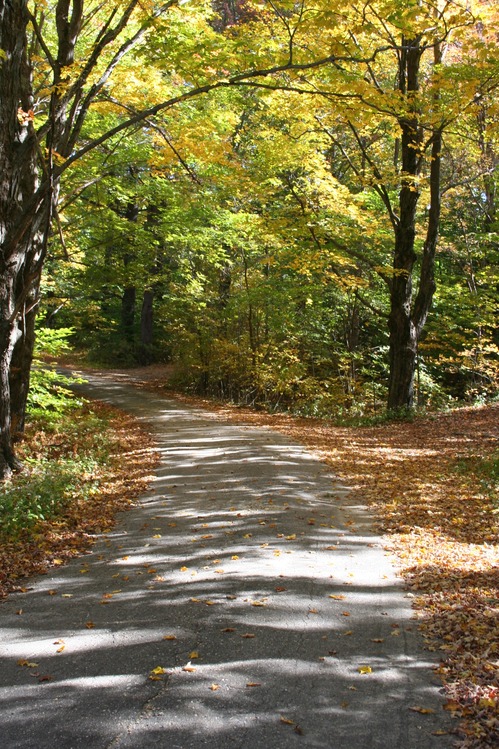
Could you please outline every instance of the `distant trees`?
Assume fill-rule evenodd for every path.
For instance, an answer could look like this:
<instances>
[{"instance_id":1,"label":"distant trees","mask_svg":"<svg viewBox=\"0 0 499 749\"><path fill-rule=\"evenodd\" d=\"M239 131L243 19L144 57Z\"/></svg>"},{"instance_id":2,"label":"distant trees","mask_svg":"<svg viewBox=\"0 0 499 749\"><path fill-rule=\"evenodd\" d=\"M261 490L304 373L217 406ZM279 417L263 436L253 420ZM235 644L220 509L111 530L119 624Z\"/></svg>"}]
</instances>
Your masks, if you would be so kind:
<instances>
[{"instance_id":1,"label":"distant trees","mask_svg":"<svg viewBox=\"0 0 499 749\"><path fill-rule=\"evenodd\" d=\"M488 322L494 302L494 281L481 282L481 270L492 266L496 251L496 162L493 133L498 129L494 99L499 73L488 28L496 10L490 2L364 3L361 9L345 0L262 1L163 3L57 0L47 3L13 0L0 7L0 475L18 467L12 446L13 432L22 430L43 267L50 269L45 285L45 314L53 325L61 303L66 323L73 313L81 337L86 325L100 341L122 339L122 353L134 359L151 356L155 338L168 355L185 353L195 339L197 354L187 356L206 388L216 379L224 393L240 366L247 391L282 392L284 400L327 389L323 403L351 402L357 388L371 381L375 405L382 393L388 345L388 405L393 410L413 407L414 378L421 356L430 308L437 293L436 320L449 313L445 283L466 281L475 314L474 334L481 357L495 362L495 334ZM436 262L439 231L447 254ZM466 190L473 196L460 214Z\"/></svg>"}]
</instances>

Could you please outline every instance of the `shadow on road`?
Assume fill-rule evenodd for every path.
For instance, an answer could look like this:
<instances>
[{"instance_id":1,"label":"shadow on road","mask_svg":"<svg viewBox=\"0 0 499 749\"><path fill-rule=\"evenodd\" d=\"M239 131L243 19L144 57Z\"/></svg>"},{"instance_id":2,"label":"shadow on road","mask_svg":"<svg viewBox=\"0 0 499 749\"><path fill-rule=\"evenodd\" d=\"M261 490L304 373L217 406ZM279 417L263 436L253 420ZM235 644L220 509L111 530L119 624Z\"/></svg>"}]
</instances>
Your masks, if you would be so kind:
<instances>
[{"instance_id":1,"label":"shadow on road","mask_svg":"<svg viewBox=\"0 0 499 749\"><path fill-rule=\"evenodd\" d=\"M0 733L4 749L105 749L232 747L279 749L283 747L340 747L344 749L411 749L449 746L449 736L434 735L449 727L431 671L430 655L423 652L410 606L378 537L371 533L365 509L350 505L348 493L316 458L276 433L214 422L171 401L95 378L91 384L93 394L135 413L153 428L162 460L155 479L140 508L124 514L116 528L99 540L90 553L35 583L26 593L14 595L1 607Z\"/></svg>"}]
</instances>

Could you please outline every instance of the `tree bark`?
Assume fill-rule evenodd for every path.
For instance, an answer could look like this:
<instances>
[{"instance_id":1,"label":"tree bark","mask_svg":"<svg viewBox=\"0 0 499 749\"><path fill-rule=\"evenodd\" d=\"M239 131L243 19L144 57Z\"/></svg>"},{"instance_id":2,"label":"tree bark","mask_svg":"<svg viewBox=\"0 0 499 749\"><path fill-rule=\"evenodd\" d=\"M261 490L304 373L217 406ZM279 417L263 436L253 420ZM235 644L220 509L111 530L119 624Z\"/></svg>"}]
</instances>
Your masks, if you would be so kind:
<instances>
[{"instance_id":1,"label":"tree bark","mask_svg":"<svg viewBox=\"0 0 499 749\"><path fill-rule=\"evenodd\" d=\"M17 425L23 422L23 406L25 402L22 379L26 374L25 363L31 360L33 339L30 334L32 305L36 301L44 251L43 234L46 227L48 205L44 191L40 191L40 177L38 163L38 146L33 124L31 76L26 57L28 12L26 0L13 0L0 6L0 49L4 52L0 66L0 393L0 477L5 477L13 470L19 468L12 445L12 390L16 395L15 407L22 410L14 414ZM11 369L15 351L18 369Z\"/></svg>"},{"instance_id":2,"label":"tree bark","mask_svg":"<svg viewBox=\"0 0 499 749\"><path fill-rule=\"evenodd\" d=\"M154 292L150 289L146 289L143 294L143 299L141 313L141 343L143 347L150 349L153 343L153 306Z\"/></svg>"},{"instance_id":3,"label":"tree bark","mask_svg":"<svg viewBox=\"0 0 499 749\"><path fill-rule=\"evenodd\" d=\"M128 344L133 344L135 339L135 321L136 299L136 286L130 286L125 288L121 300L121 323L125 340Z\"/></svg>"},{"instance_id":4,"label":"tree bark","mask_svg":"<svg viewBox=\"0 0 499 749\"><path fill-rule=\"evenodd\" d=\"M390 345L390 367L388 409L394 411L412 409L414 404L414 379L416 371L419 341L428 316L436 286L434 275L435 256L438 238L441 207L441 179L442 125L434 124L430 140L431 148L429 177L430 197L425 237L420 266L417 295L413 300L413 282L414 268L417 258L415 251L416 227L416 213L420 195L418 183L422 160L422 130L416 105L411 116L399 120L402 133L400 146L402 161L402 183L399 198L399 220L396 227L390 314L389 319ZM405 42L400 63L400 90L406 97L410 110L419 86L418 82L421 51L418 39ZM434 65L441 63L440 43L434 42ZM437 88L433 98L434 115L438 110L439 96Z\"/></svg>"}]
</instances>

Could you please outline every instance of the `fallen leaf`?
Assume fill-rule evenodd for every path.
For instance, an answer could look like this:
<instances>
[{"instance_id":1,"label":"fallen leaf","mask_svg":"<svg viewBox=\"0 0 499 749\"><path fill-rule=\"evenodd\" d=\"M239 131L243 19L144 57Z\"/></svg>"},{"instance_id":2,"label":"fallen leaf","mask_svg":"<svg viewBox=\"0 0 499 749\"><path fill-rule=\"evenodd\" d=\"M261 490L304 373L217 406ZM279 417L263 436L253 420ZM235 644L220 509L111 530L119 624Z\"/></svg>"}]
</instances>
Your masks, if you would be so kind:
<instances>
[{"instance_id":1,"label":"fallen leaf","mask_svg":"<svg viewBox=\"0 0 499 749\"><path fill-rule=\"evenodd\" d=\"M178 640L176 639L178 638L174 635L166 635L161 639L168 641Z\"/></svg>"},{"instance_id":2,"label":"fallen leaf","mask_svg":"<svg viewBox=\"0 0 499 749\"><path fill-rule=\"evenodd\" d=\"M257 687L261 686L261 683L257 682L248 682L247 684L246 682L246 687Z\"/></svg>"},{"instance_id":3,"label":"fallen leaf","mask_svg":"<svg viewBox=\"0 0 499 749\"><path fill-rule=\"evenodd\" d=\"M337 594L329 594L329 598L336 600L343 600L347 597L345 595Z\"/></svg>"},{"instance_id":4,"label":"fallen leaf","mask_svg":"<svg viewBox=\"0 0 499 749\"><path fill-rule=\"evenodd\" d=\"M154 675L162 675L166 673L167 673L167 669L163 667L159 666L155 668L149 672Z\"/></svg>"},{"instance_id":5,"label":"fallen leaf","mask_svg":"<svg viewBox=\"0 0 499 749\"><path fill-rule=\"evenodd\" d=\"M17 661L17 665L23 667L30 668L34 668L38 667L39 664L35 662L31 662L27 660L23 659L21 659Z\"/></svg>"},{"instance_id":6,"label":"fallen leaf","mask_svg":"<svg viewBox=\"0 0 499 749\"><path fill-rule=\"evenodd\" d=\"M216 690L220 689L220 685L215 683L212 683L209 688L210 688L211 691L218 691Z\"/></svg>"},{"instance_id":7,"label":"fallen leaf","mask_svg":"<svg viewBox=\"0 0 499 749\"><path fill-rule=\"evenodd\" d=\"M295 725L295 721L294 721L283 716L280 716L280 722L287 725Z\"/></svg>"},{"instance_id":8,"label":"fallen leaf","mask_svg":"<svg viewBox=\"0 0 499 749\"><path fill-rule=\"evenodd\" d=\"M94 623L92 621L88 621L85 623L85 627L88 629L91 629L95 627Z\"/></svg>"},{"instance_id":9,"label":"fallen leaf","mask_svg":"<svg viewBox=\"0 0 499 749\"><path fill-rule=\"evenodd\" d=\"M457 702L453 700L449 700L444 704L443 709L445 710L453 712L460 712L462 708L461 709L461 705Z\"/></svg>"},{"instance_id":10,"label":"fallen leaf","mask_svg":"<svg viewBox=\"0 0 499 749\"><path fill-rule=\"evenodd\" d=\"M199 652L194 650L189 654L189 658L192 659L197 659L201 656L199 656Z\"/></svg>"},{"instance_id":11,"label":"fallen leaf","mask_svg":"<svg viewBox=\"0 0 499 749\"><path fill-rule=\"evenodd\" d=\"M256 636L255 634L251 633L243 633L245 634L241 634L240 637L247 639L255 638Z\"/></svg>"},{"instance_id":12,"label":"fallen leaf","mask_svg":"<svg viewBox=\"0 0 499 749\"><path fill-rule=\"evenodd\" d=\"M372 673L372 668L369 666L359 666L358 668L358 672L361 674L368 674Z\"/></svg>"},{"instance_id":13,"label":"fallen leaf","mask_svg":"<svg viewBox=\"0 0 499 749\"><path fill-rule=\"evenodd\" d=\"M422 706L411 706L410 705L409 710L420 713L421 714L431 714L435 713L435 710L430 708L426 708Z\"/></svg>"}]
</instances>

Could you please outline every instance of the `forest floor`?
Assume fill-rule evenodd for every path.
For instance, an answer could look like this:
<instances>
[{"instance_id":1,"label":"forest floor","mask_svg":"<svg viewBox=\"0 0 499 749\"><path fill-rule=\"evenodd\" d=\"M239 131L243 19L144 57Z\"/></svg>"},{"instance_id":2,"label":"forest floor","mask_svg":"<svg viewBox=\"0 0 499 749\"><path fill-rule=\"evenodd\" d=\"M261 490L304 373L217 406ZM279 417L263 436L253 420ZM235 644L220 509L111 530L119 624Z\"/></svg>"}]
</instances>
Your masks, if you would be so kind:
<instances>
[{"instance_id":1,"label":"forest floor","mask_svg":"<svg viewBox=\"0 0 499 749\"><path fill-rule=\"evenodd\" d=\"M499 405L462 409L418 419L413 422L389 423L374 427L338 427L321 420L297 418L216 403L175 393L174 397L211 414L213 419L268 427L287 434L319 454L350 489L352 498L370 506L379 530L384 533L387 548L397 556L402 576L412 594L415 612L427 649L440 653L439 671L448 697L446 708L460 719L460 748L497 747L499 736L499 501L482 468L497 451L499 432ZM18 555L9 550L8 576L3 589L19 584L19 578L70 556L89 542L89 533L67 529L61 531L47 526L45 539L31 566L32 549L21 549ZM88 530L111 523L113 514L123 507L122 497L141 492L145 475L151 473L150 461L141 477L140 464L132 467L128 458L111 483L104 507L95 523L89 518ZM138 370L124 370L117 376L146 388L164 390L165 368L154 367ZM144 434L123 422L127 457L142 453ZM78 510L78 526L82 527L81 508Z\"/></svg>"}]
</instances>

